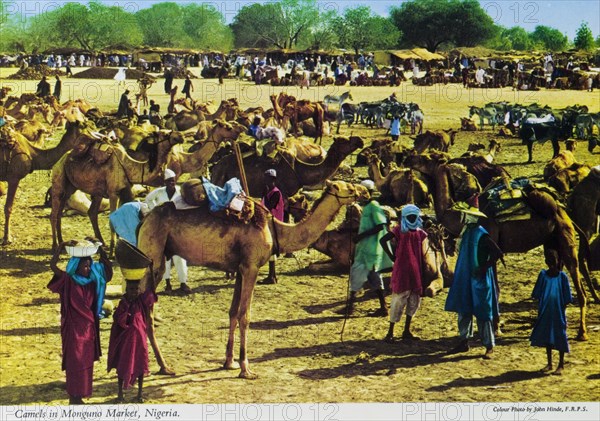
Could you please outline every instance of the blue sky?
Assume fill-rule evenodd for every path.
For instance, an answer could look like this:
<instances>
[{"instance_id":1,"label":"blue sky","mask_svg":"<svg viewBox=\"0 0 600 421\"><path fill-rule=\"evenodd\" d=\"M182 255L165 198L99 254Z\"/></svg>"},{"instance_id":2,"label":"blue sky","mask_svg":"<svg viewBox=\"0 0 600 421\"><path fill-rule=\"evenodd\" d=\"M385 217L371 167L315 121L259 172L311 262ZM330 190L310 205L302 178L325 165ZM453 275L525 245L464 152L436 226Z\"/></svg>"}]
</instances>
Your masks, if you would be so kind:
<instances>
[{"instance_id":1,"label":"blue sky","mask_svg":"<svg viewBox=\"0 0 600 421\"><path fill-rule=\"evenodd\" d=\"M484 10L499 24L506 27L521 26L530 32L538 25L546 25L560 30L573 40L577 29L583 21L587 21L596 39L600 34L600 0L548 0L544 1L528 0L479 0ZM338 10L342 12L346 7L352 7L358 5L368 5L377 13L384 16L388 16L390 7L400 5L403 0L366 0L362 1L346 0L318 0L319 7ZM54 8L68 2L68 0L3 0L11 6L11 10L30 15ZM180 0L175 2L180 4L191 3L207 3L211 4L221 11L229 23L243 5L255 2L244 0L214 0L205 2L199 1ZM117 5L131 12L162 2L158 0L101 0L108 5Z\"/></svg>"}]
</instances>

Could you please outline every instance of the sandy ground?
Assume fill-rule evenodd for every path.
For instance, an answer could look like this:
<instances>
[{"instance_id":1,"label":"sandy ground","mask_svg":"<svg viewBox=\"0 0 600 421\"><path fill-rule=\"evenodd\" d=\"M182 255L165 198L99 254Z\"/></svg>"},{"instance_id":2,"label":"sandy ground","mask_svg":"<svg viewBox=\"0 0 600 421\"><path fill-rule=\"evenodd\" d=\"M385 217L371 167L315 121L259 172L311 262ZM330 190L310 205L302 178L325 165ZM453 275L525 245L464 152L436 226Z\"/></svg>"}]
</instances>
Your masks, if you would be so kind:
<instances>
[{"instance_id":1,"label":"sandy ground","mask_svg":"<svg viewBox=\"0 0 600 421\"><path fill-rule=\"evenodd\" d=\"M388 326L387 319L367 317L367 313L377 308L377 299L368 292L360 295L356 316L346 321L336 311L344 306L348 282L348 273L325 274L307 270L307 266L326 257L313 250L304 250L278 262L279 284L255 287L248 349L251 368L260 376L254 381L237 379L238 371L222 371L228 327L228 310L234 285L222 273L191 266L189 276L193 294L188 296L166 295L159 285L159 311L164 320L156 330L165 357L178 374L171 377L155 375L159 367L151 354L150 363L151 374L144 383L147 403L350 402L403 402L410 401L493 402L598 401L600 397L600 313L597 304L590 304L587 318L590 338L587 342L574 341L579 311L573 304L567 308L571 349L563 376L545 376L537 372L546 364L545 350L529 346L528 338L536 315L536 304L529 298L539 270L545 267L541 247L524 254L507 255L505 267L499 267L503 335L497 339L496 353L491 361L481 359L483 349L477 340L469 352L449 357L444 352L456 344L456 314L443 312L447 291L431 299L425 298L412 326L421 341L387 344L382 341ZM0 405L66 404L64 374L60 369L59 299L45 288L51 274L49 267L51 236L48 209L41 206L50 181L48 170L31 174L21 183L11 222L16 242L0 250ZM398 88L351 88L354 102L381 99L396 91L400 101L416 101L426 113L425 129L459 128L459 117L468 116L467 107L493 101L547 104L557 108L575 104L588 105L592 111L600 110L600 94L574 91L517 92L510 90L464 90L457 85L417 88L406 83ZM242 108L259 105L270 107L268 95L281 90L228 80L222 88L212 80L197 80L193 96L205 100L238 97ZM525 165L526 149L517 138L501 139L503 150L496 159L514 176L528 176L540 180L542 167L552 154L550 144L536 145L533 164ZM121 90L111 81L65 79L63 99L83 97L103 109L115 109ZM95 367L94 393L89 403L112 403L116 395L116 373L106 373L106 354L111 323L110 319L101 321L102 357ZM88 219L83 217L63 218L64 238L81 237L92 232ZM451 155L462 155L470 141L486 142L494 136L489 129L479 133L459 133ZM306 90L290 89L286 92L308 99L344 92L348 88L332 87ZM371 138L384 137L384 130L355 126L342 132L362 135L368 145ZM600 153L590 154L582 141L575 154L579 161L600 164ZM37 81L2 81L18 93L34 90ZM148 93L166 110L167 100L160 80ZM100 216L103 233L108 234L107 214ZM366 168L357 168L355 179L365 175ZM118 285L123 281L118 270L112 283ZM131 390L125 397L130 402L136 394ZM49 143L54 145L61 136L58 132ZM408 136L400 137L406 145L412 144ZM119 296L111 296L116 305ZM266 266L259 276L266 276Z\"/></svg>"}]
</instances>

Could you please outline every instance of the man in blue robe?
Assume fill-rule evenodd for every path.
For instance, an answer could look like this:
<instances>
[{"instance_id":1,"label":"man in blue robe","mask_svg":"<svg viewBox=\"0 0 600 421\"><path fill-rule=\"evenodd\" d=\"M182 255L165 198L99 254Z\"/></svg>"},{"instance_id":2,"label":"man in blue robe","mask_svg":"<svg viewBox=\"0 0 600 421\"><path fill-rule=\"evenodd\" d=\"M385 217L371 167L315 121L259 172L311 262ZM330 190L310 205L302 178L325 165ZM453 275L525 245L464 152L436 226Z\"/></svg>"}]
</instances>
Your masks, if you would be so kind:
<instances>
[{"instance_id":1,"label":"man in blue robe","mask_svg":"<svg viewBox=\"0 0 600 421\"><path fill-rule=\"evenodd\" d=\"M479 217L486 217L476 208L476 203L472 202L473 207L465 203L457 203L454 208L462 213L465 229L464 227L452 285L449 291L444 310L458 313L458 325L460 341L458 345L447 353L452 354L469 351L469 340L473 335L473 315L477 320L478 330L482 343L486 349L483 359L491 359L495 342L493 320L499 315L496 286L494 276L494 267L497 260L502 257L502 252L483 227L478 224Z\"/></svg>"}]
</instances>

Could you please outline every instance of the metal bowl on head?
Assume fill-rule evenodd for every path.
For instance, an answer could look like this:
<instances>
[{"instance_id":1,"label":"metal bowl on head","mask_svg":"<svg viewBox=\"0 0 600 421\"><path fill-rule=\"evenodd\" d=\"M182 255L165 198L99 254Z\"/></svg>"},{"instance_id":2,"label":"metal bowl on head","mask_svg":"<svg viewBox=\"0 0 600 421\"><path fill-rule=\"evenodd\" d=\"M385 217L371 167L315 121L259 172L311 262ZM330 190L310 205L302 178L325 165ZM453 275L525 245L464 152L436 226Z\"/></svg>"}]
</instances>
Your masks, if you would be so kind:
<instances>
[{"instance_id":1,"label":"metal bowl on head","mask_svg":"<svg viewBox=\"0 0 600 421\"><path fill-rule=\"evenodd\" d=\"M97 253L98 249L103 243L97 242L96 243L86 240L78 241L74 246L66 245L65 247L66 251L70 256L75 257L89 257Z\"/></svg>"}]
</instances>

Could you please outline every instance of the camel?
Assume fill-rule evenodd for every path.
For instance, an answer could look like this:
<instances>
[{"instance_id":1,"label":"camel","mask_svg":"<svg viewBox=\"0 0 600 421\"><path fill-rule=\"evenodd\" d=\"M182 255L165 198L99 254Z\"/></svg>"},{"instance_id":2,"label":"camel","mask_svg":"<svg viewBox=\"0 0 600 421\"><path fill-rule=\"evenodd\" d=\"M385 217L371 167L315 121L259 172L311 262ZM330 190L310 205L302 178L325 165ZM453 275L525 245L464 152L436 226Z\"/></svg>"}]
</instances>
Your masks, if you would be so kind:
<instances>
[{"instance_id":1,"label":"camel","mask_svg":"<svg viewBox=\"0 0 600 421\"><path fill-rule=\"evenodd\" d=\"M41 148L43 148L45 141L45 136L49 131L43 124L38 121L34 120L22 120L14 124L14 128L19 132L34 146Z\"/></svg>"},{"instance_id":2,"label":"camel","mask_svg":"<svg viewBox=\"0 0 600 421\"><path fill-rule=\"evenodd\" d=\"M568 213L575 224L580 227L589 241L594 235L598 233L598 221L600 214L600 168L595 167L580 183L576 185L567 199Z\"/></svg>"},{"instance_id":3,"label":"camel","mask_svg":"<svg viewBox=\"0 0 600 421\"><path fill-rule=\"evenodd\" d=\"M553 158L548 162L544 168L543 173L544 180L548 180L551 176L555 175L558 171L564 168L567 168L576 163L576 161L573 152L569 150L565 150L560 152L557 156Z\"/></svg>"},{"instance_id":4,"label":"camel","mask_svg":"<svg viewBox=\"0 0 600 421\"><path fill-rule=\"evenodd\" d=\"M447 130L431 131L428 130L424 133L420 134L413 138L411 137L414 141L414 149L417 153L421 154L428 150L436 150L444 152L448 152L449 147L453 145L457 131L452 129Z\"/></svg>"},{"instance_id":5,"label":"camel","mask_svg":"<svg viewBox=\"0 0 600 421\"><path fill-rule=\"evenodd\" d=\"M234 359L234 338L236 329L239 323L240 335L239 377L250 379L257 377L249 368L247 352L247 341L250 319L250 310L253 292L259 270L274 252L286 253L301 250L313 243L333 219L341 207L369 196L366 188L341 181L327 182L327 187L306 218L298 224L288 224L276 220L261 206L255 205L255 222L234 224L229 220L213 215L204 207L196 209L177 211L170 202L153 209L144 220L139 231L138 248L153 261L152 272L141 281L141 289L156 288L164 271L164 256L176 254L187 260L188 264L199 265L230 272L236 272L236 279L231 306L229 311L230 323L224 368L229 369L239 368ZM152 319L149 325L149 339L162 372L172 372L167 366L157 344Z\"/></svg>"},{"instance_id":6,"label":"camel","mask_svg":"<svg viewBox=\"0 0 600 421\"><path fill-rule=\"evenodd\" d=\"M577 163L577 162L566 168L562 168L547 180L548 185L554 188L559 193L563 195L567 194L589 174L591 169L590 165Z\"/></svg>"},{"instance_id":7,"label":"camel","mask_svg":"<svg viewBox=\"0 0 600 421\"><path fill-rule=\"evenodd\" d=\"M382 192L382 201L390 200L395 207L409 203L415 204L420 207L429 207L431 200L428 188L425 182L421 180L417 171L409 168L394 168L384 177L381 173L381 162L377 156L373 154L368 157L370 168L373 175L373 180L378 191Z\"/></svg>"},{"instance_id":8,"label":"camel","mask_svg":"<svg viewBox=\"0 0 600 421\"><path fill-rule=\"evenodd\" d=\"M276 169L278 176L277 186L287 198L293 195L303 186L312 186L323 182L331 177L336 171L345 158L357 149L363 147L363 142L361 137L351 136L353 137L335 137L332 145L328 151L325 159L320 163L315 165L302 162L293 159L290 154L280 155L273 160L262 157L260 158L253 155L246 157L243 160L249 190L248 194L255 197L261 197L264 189L264 172L270 168ZM241 177L235 155L226 155L211 168L211 178L213 183L222 186L228 180L234 177Z\"/></svg>"},{"instance_id":9,"label":"camel","mask_svg":"<svg viewBox=\"0 0 600 421\"><path fill-rule=\"evenodd\" d=\"M8 182L7 196L4 209L5 217L4 236L2 245L8 245L12 240L10 229L10 220L16 192L20 181L28 174L36 170L48 170L67 152L80 142L91 142L90 138L81 134L88 129L89 124L75 123L67 123L67 130L56 147L49 149L40 149L30 144L22 134L4 126L0 131L0 180Z\"/></svg>"},{"instance_id":10,"label":"camel","mask_svg":"<svg viewBox=\"0 0 600 421\"><path fill-rule=\"evenodd\" d=\"M324 110L321 104L303 100L299 101L295 101L287 104L283 110L283 115L284 117L283 122L284 128L290 121L295 134L298 130L298 123L310 119L312 119L316 129L315 140L319 139L319 145L322 141L324 116Z\"/></svg>"},{"instance_id":11,"label":"camel","mask_svg":"<svg viewBox=\"0 0 600 421\"><path fill-rule=\"evenodd\" d=\"M162 185L165 166L168 154L173 146L184 141L178 132L163 133L156 145L156 161L153 167L147 162L138 161L130 157L122 146L118 143L113 145L112 152L104 163L98 164L86 155L80 158L72 155L72 152L66 153L52 168L51 180L52 184L52 208L50 218L52 229L52 242L53 250L62 241L61 218L66 200L78 189L91 195L92 201L88 213L94 232L95 237L104 243L98 224L98 211L102 197L108 197L110 202L110 212L115 211L119 202L123 203L133 200L132 185L136 183L154 186ZM114 246L114 235L111 235L111 254Z\"/></svg>"},{"instance_id":12,"label":"camel","mask_svg":"<svg viewBox=\"0 0 600 421\"><path fill-rule=\"evenodd\" d=\"M509 173L502 167L495 164L491 164L481 155L464 156L456 158L449 159L449 155L440 153L431 153L422 155L408 155L404 162L405 166L416 169L429 176L433 176L438 165L446 163L450 165L459 165L465 168L468 173L467 177L474 176L480 186L485 187L496 177L510 178ZM466 185L473 185L473 181L467 181Z\"/></svg>"},{"instance_id":13,"label":"camel","mask_svg":"<svg viewBox=\"0 0 600 421\"><path fill-rule=\"evenodd\" d=\"M480 200L480 207L483 212L488 214L488 218L483 218L479 221L504 253L523 253L541 245L546 249L552 248L556 250L562 263L567 267L576 290L580 309L580 318L577 340L587 340L588 336L585 319L587 298L582 282L579 270L579 256L585 256L585 251L588 246L585 236L555 199L547 193L536 189L531 189L526 196L526 203L534 210L530 219L522 220L511 220L501 223L496 221L490 213L491 209L487 208L483 195ZM434 207L437 220L442 223L451 234L458 236L462 229L462 216L460 212L450 209L455 201L450 195L450 177L446 165L441 165L436 168L434 186ZM592 286L586 264L582 260L581 269L585 278L596 301L600 300ZM580 234L579 255L577 248L576 232Z\"/></svg>"},{"instance_id":14,"label":"camel","mask_svg":"<svg viewBox=\"0 0 600 421\"><path fill-rule=\"evenodd\" d=\"M208 133L207 139L197 148L191 153L185 152L181 144L174 146L169 153L166 166L177 174L177 177L185 173L191 173L198 174L203 172L206 166L221 144L230 141L236 140L240 134L244 130L243 126L230 124L222 120L214 120ZM146 159L147 154L140 154L130 153L130 155L137 159Z\"/></svg>"},{"instance_id":15,"label":"camel","mask_svg":"<svg viewBox=\"0 0 600 421\"><path fill-rule=\"evenodd\" d=\"M493 139L491 139L489 145L486 155L482 152L486 147L481 143L473 143L469 144L467 151L460 156L466 158L471 157L479 155L483 156L488 163L492 164L494 160L496 155L501 151L501 147L500 143Z\"/></svg>"}]
</instances>

